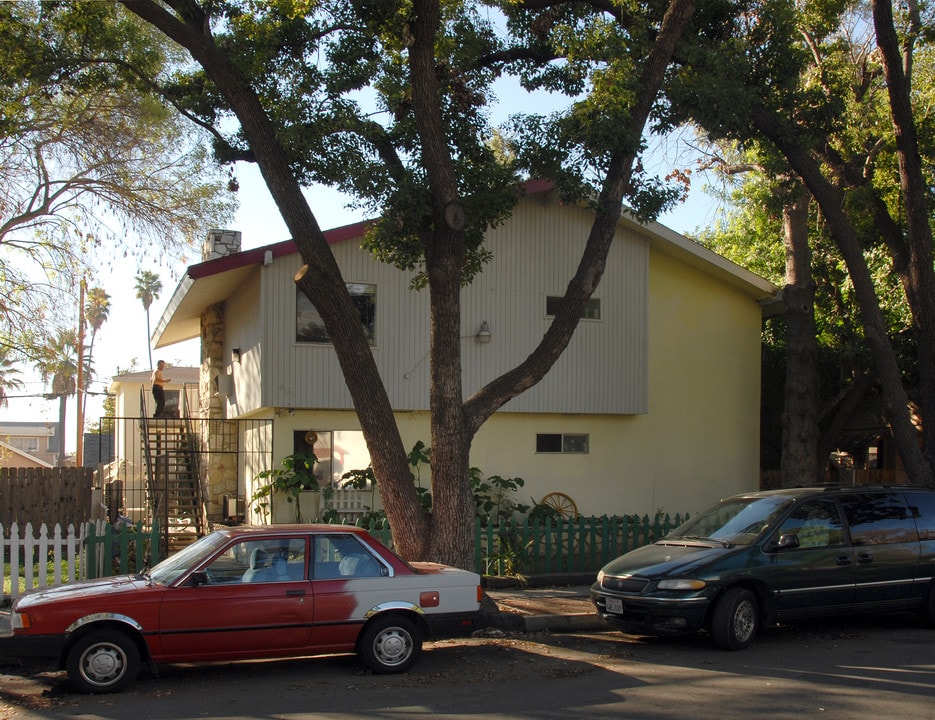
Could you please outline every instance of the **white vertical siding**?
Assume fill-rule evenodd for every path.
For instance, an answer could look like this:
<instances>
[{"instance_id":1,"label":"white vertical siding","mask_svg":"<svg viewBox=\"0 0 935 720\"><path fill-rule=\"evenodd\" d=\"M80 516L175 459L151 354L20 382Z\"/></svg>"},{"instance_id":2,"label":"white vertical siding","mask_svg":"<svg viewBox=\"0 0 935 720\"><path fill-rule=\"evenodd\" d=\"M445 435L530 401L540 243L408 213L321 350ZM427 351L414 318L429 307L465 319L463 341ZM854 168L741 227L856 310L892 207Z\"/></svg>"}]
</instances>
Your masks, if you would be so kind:
<instances>
[{"instance_id":1,"label":"white vertical siding","mask_svg":"<svg viewBox=\"0 0 935 720\"><path fill-rule=\"evenodd\" d=\"M495 258L463 293L464 382L467 395L520 362L532 352L552 321L546 314L546 295L562 296L577 267L591 226L591 214L581 209L527 200L520 204L510 221L490 234L488 245ZM593 297L600 299L601 320L582 320L564 354L539 384L509 403L503 410L518 412L625 414L645 412L647 379L646 361L648 246L644 239L620 232L610 252L604 276ZM490 324L492 336L490 344L478 344L472 339L484 319Z\"/></svg>"},{"instance_id":2,"label":"white vertical siding","mask_svg":"<svg viewBox=\"0 0 935 720\"><path fill-rule=\"evenodd\" d=\"M580 209L524 199L510 220L490 234L488 245L495 258L462 294L462 347L465 396L524 359L534 349L549 325L544 308L546 295L562 295L576 268L590 228L590 213ZM504 410L525 412L623 414L646 412L646 353L648 245L644 239L622 232L609 256L607 269L595 296L601 299L601 321L582 321L566 353L540 384L508 404ZM266 350L256 376L262 378L262 399L254 406L335 409L352 407L332 346L295 343L295 273L301 263L298 254L276 259L264 274L261 322ZM332 246L346 281L377 284L376 341L373 351L392 403L397 410L427 410L429 399L429 326L428 293L409 290L410 275L376 262L353 239ZM486 319L493 335L489 344L476 343L475 334Z\"/></svg>"},{"instance_id":3,"label":"white vertical siding","mask_svg":"<svg viewBox=\"0 0 935 720\"><path fill-rule=\"evenodd\" d=\"M263 282L267 268L256 268L224 304L224 336L223 367L233 375L234 392L227 400L229 404L228 417L242 416L262 407L262 393L256 378L261 377L261 355L266 339L262 312ZM232 348L240 348L241 358L239 364L231 361Z\"/></svg>"}]
</instances>

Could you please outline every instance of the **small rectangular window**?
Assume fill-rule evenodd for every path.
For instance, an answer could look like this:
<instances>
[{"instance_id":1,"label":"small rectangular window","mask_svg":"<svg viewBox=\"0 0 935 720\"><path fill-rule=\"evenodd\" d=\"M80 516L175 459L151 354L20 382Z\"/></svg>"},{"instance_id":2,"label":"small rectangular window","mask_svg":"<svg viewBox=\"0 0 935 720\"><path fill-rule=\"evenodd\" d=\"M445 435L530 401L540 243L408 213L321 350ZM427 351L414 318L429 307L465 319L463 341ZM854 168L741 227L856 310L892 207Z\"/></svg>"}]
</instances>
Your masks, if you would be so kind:
<instances>
[{"instance_id":1,"label":"small rectangular window","mask_svg":"<svg viewBox=\"0 0 935 720\"><path fill-rule=\"evenodd\" d=\"M537 434L536 439L536 453L588 454L589 450L589 436L586 434Z\"/></svg>"},{"instance_id":2,"label":"small rectangular window","mask_svg":"<svg viewBox=\"0 0 935 720\"><path fill-rule=\"evenodd\" d=\"M38 452L38 438L34 437L12 437L10 440L10 445L15 448L22 451L32 453Z\"/></svg>"},{"instance_id":3,"label":"small rectangular window","mask_svg":"<svg viewBox=\"0 0 935 720\"><path fill-rule=\"evenodd\" d=\"M307 343L327 344L331 342L321 317L310 301L301 290L296 288L296 342ZM347 288L351 296L352 303L356 306L360 320L370 344L375 345L375 330L376 286L372 284L358 283L348 283Z\"/></svg>"},{"instance_id":4,"label":"small rectangular window","mask_svg":"<svg viewBox=\"0 0 935 720\"><path fill-rule=\"evenodd\" d=\"M589 300L583 312L582 318L592 320L600 320L601 314L600 299L591 297ZM561 296L546 296L546 314L549 318L557 315L563 299Z\"/></svg>"}]
</instances>

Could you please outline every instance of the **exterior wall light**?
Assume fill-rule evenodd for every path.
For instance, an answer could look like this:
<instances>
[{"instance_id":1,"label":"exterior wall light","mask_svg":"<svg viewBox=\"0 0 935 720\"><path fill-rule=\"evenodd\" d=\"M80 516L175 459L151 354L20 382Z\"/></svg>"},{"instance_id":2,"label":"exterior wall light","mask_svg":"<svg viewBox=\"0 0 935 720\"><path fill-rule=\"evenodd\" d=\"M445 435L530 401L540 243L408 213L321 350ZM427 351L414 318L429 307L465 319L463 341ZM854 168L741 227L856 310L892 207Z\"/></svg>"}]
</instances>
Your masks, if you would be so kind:
<instances>
[{"instance_id":1,"label":"exterior wall light","mask_svg":"<svg viewBox=\"0 0 935 720\"><path fill-rule=\"evenodd\" d=\"M233 348L231 358L233 363L240 363L241 359L241 352L240 348Z\"/></svg>"},{"instance_id":2,"label":"exterior wall light","mask_svg":"<svg viewBox=\"0 0 935 720\"><path fill-rule=\"evenodd\" d=\"M490 342L491 338L491 332L487 321L483 321L477 334L476 337L477 342L486 344Z\"/></svg>"}]
</instances>

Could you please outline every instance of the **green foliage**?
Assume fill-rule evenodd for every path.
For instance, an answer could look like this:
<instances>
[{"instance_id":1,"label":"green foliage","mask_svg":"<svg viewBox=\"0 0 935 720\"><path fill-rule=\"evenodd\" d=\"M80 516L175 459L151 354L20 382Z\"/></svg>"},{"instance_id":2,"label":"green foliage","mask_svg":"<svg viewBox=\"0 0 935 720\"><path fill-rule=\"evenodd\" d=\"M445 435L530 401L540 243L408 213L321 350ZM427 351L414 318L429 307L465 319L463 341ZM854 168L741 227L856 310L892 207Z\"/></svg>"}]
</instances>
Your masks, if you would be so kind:
<instances>
[{"instance_id":1,"label":"green foliage","mask_svg":"<svg viewBox=\"0 0 935 720\"><path fill-rule=\"evenodd\" d=\"M285 494L289 503L296 502L297 521L300 521L301 511L299 505L300 492L319 490L318 480L314 474L314 466L318 461L315 456L296 453L287 456L283 459L279 468L264 470L256 475L255 479L265 483L254 492L251 499L255 511L265 518L269 515L271 508L271 500L273 492Z\"/></svg>"},{"instance_id":2,"label":"green foliage","mask_svg":"<svg viewBox=\"0 0 935 720\"><path fill-rule=\"evenodd\" d=\"M408 463L413 469L412 475L422 510L426 513L430 513L432 506L432 498L430 488L422 486L421 470L422 466L429 466L431 453L430 449L421 440L416 442L412 449L408 455Z\"/></svg>"},{"instance_id":3,"label":"green foliage","mask_svg":"<svg viewBox=\"0 0 935 720\"><path fill-rule=\"evenodd\" d=\"M518 578L521 582L525 582L525 576L531 571L531 550L533 546L533 540L525 538L518 526L511 524L497 534L496 552L484 555L485 575L503 575Z\"/></svg>"},{"instance_id":4,"label":"green foliage","mask_svg":"<svg viewBox=\"0 0 935 720\"><path fill-rule=\"evenodd\" d=\"M115 3L82 2L64 3L26 1L0 4L0 207L0 276L4 288L0 312L0 343L28 359L55 334L55 325L77 326L76 292L79 282L107 272L111 261L122 253L154 258L179 257L192 239L229 218L234 208L217 168L204 151L199 133L152 94L154 80L183 58L178 48Z\"/></svg>"},{"instance_id":5,"label":"green foliage","mask_svg":"<svg viewBox=\"0 0 935 720\"><path fill-rule=\"evenodd\" d=\"M496 474L485 478L479 468L474 467L470 468L470 483L474 499L477 517L483 520L499 520L512 517L517 513L525 513L529 510L529 506L516 503L512 496L523 486L525 481L521 478L504 478Z\"/></svg>"},{"instance_id":6,"label":"green foliage","mask_svg":"<svg viewBox=\"0 0 935 720\"><path fill-rule=\"evenodd\" d=\"M486 521L491 519L497 521L528 512L529 506L518 503L512 498L513 494L523 487L525 481L521 478L504 478L498 475L485 477L480 469L473 467L469 471L469 479L476 510L476 517ZM417 441L408 455L409 464L413 469L412 476L423 511L430 514L432 507L432 496L430 488L422 486L422 468L431 466L431 451L423 441ZM348 471L341 476L345 487L352 487L359 490L376 487L377 481L371 465L366 468ZM385 514L370 512L373 517L383 518Z\"/></svg>"},{"instance_id":7,"label":"green foliage","mask_svg":"<svg viewBox=\"0 0 935 720\"><path fill-rule=\"evenodd\" d=\"M535 503L528 515L530 521L543 523L548 520L554 522L564 519L561 513L557 508L547 504Z\"/></svg>"}]
</instances>

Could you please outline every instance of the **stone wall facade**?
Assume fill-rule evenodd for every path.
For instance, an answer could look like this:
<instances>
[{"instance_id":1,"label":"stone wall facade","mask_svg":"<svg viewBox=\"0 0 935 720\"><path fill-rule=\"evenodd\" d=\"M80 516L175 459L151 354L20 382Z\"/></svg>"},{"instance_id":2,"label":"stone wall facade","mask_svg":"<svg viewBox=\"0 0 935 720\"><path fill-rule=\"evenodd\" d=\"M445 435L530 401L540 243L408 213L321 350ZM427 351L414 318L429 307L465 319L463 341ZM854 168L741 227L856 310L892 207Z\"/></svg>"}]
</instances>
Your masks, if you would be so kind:
<instances>
[{"instance_id":1,"label":"stone wall facade","mask_svg":"<svg viewBox=\"0 0 935 720\"><path fill-rule=\"evenodd\" d=\"M205 261L238 253L241 251L242 233L238 231L213 229L208 231L207 236L202 247L202 261Z\"/></svg>"},{"instance_id":2,"label":"stone wall facade","mask_svg":"<svg viewBox=\"0 0 935 720\"><path fill-rule=\"evenodd\" d=\"M225 399L217 394L217 378L226 372L223 355L224 345L224 305L219 303L208 307L201 317L201 361L199 387L200 415L207 420L202 425L202 446L205 450L205 501L208 520L217 522L224 520L223 496L238 497L238 430L236 422L227 420Z\"/></svg>"}]
</instances>

